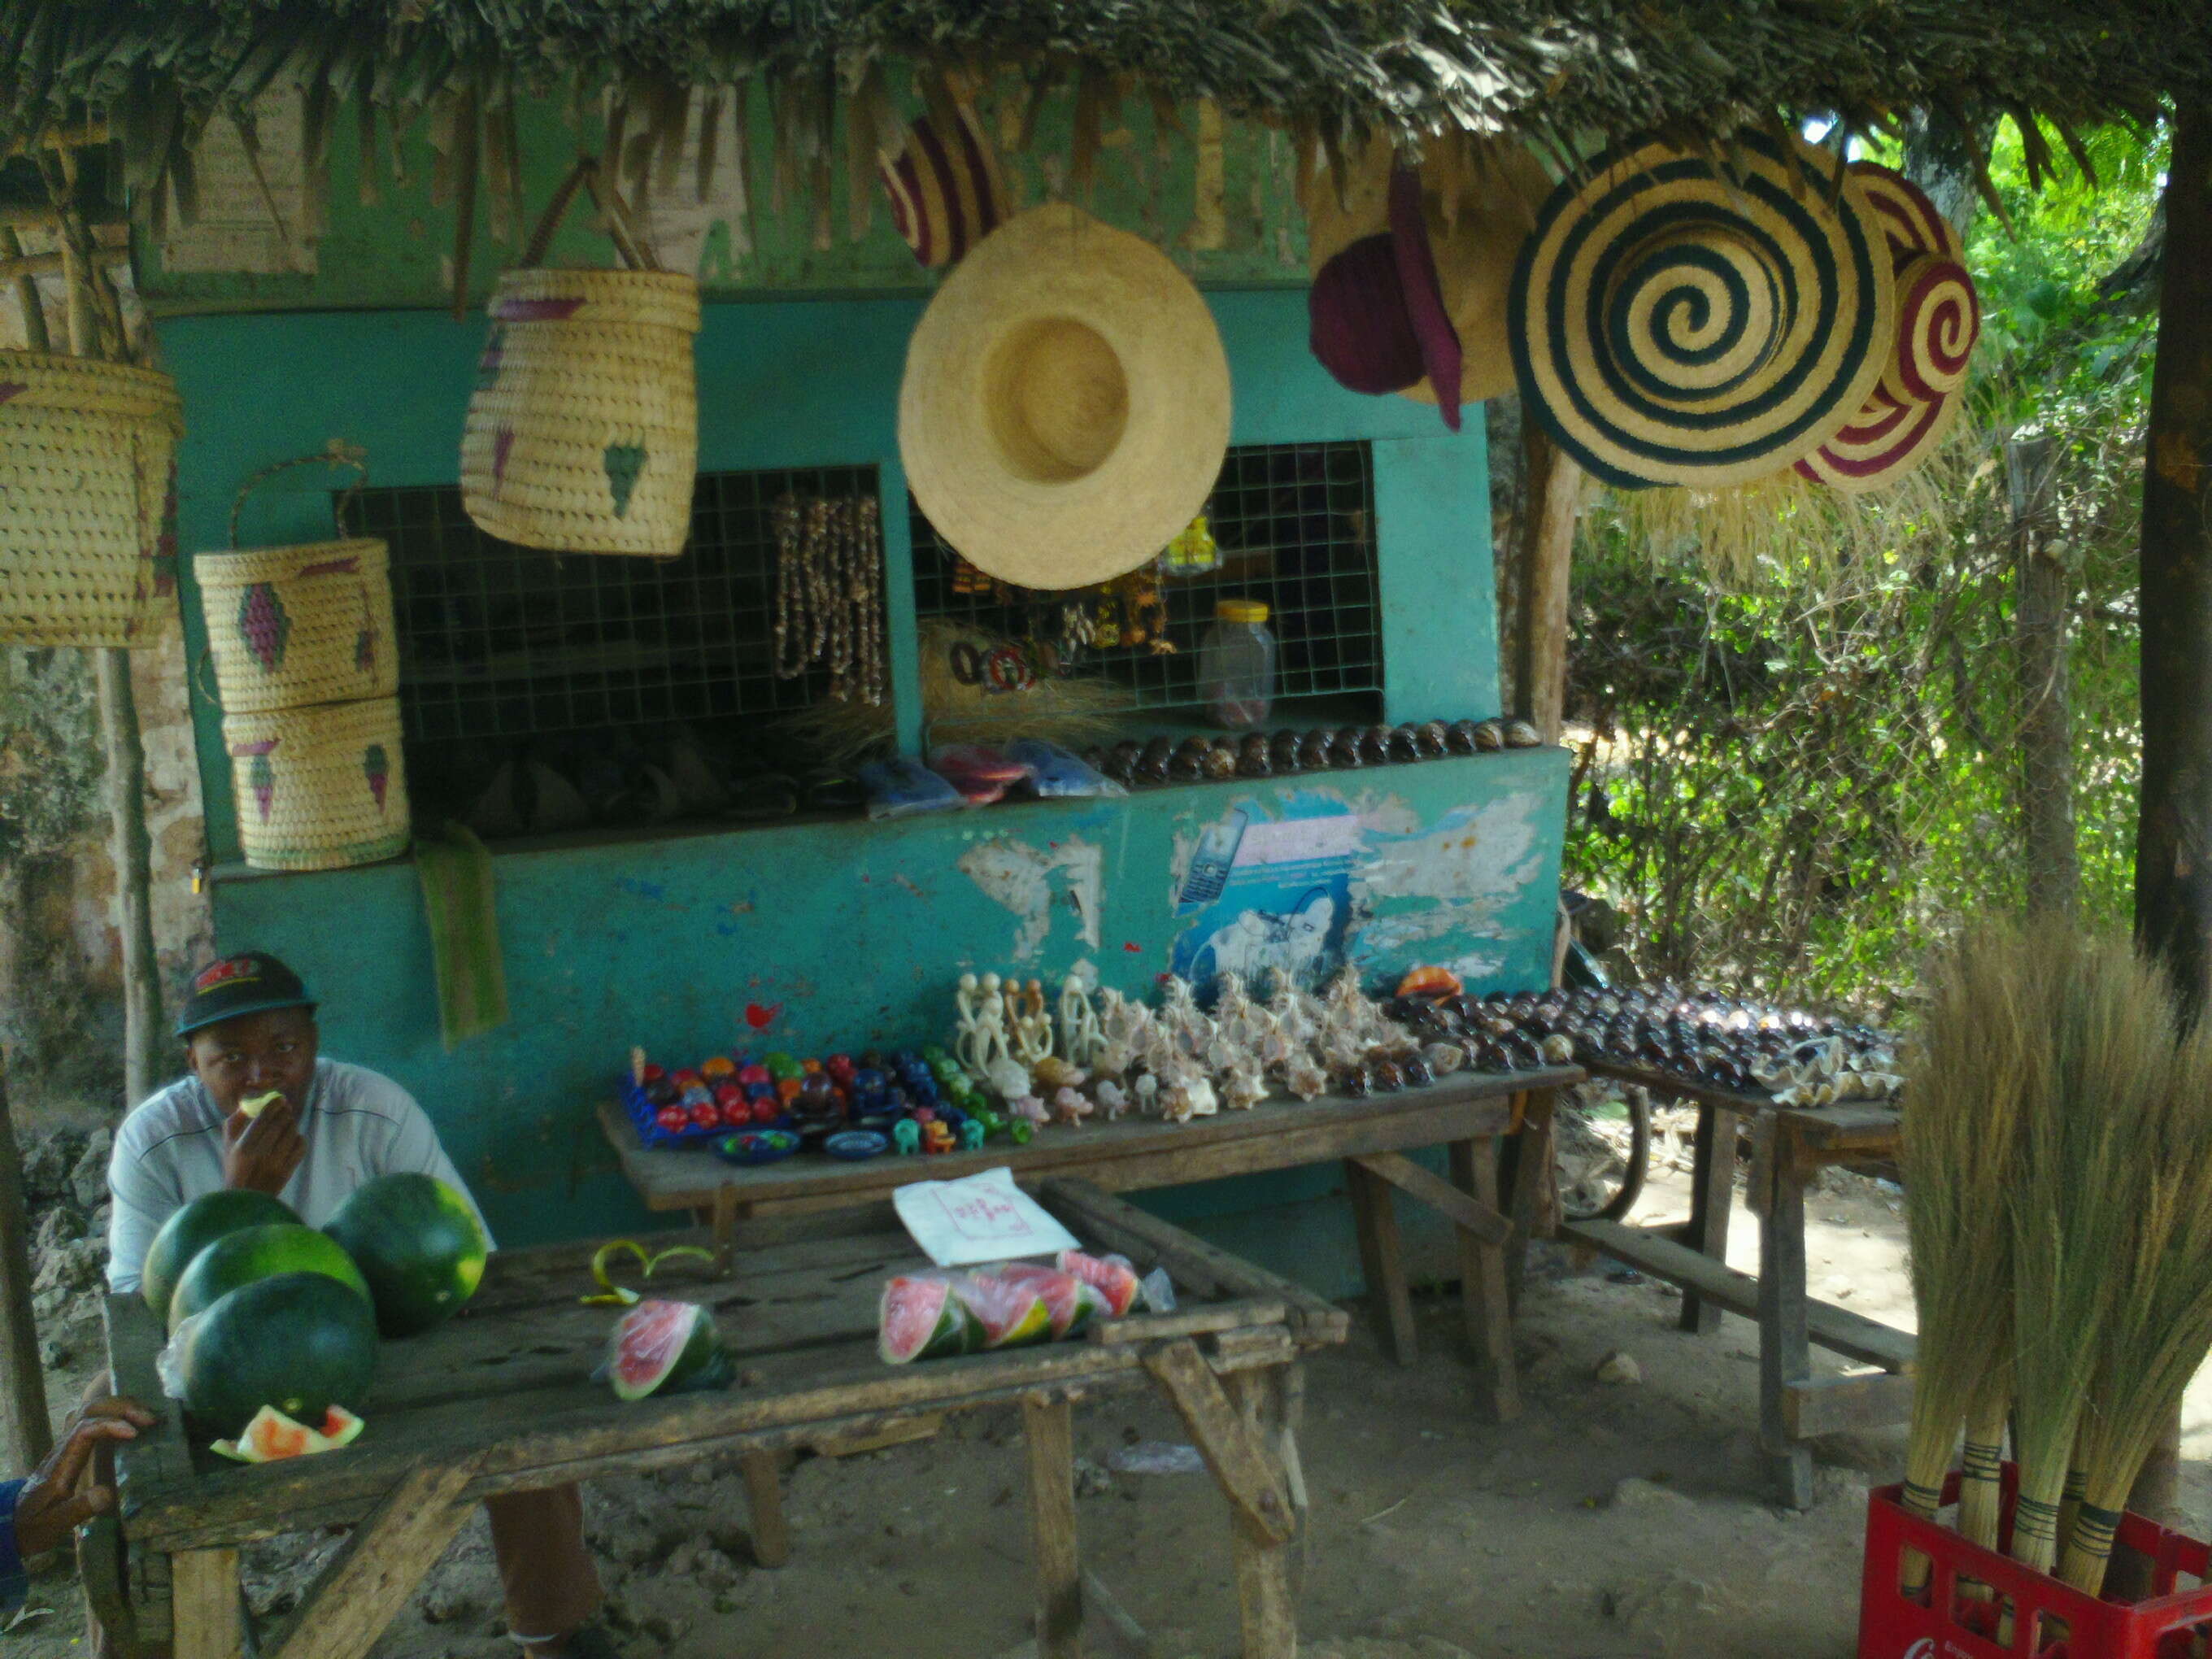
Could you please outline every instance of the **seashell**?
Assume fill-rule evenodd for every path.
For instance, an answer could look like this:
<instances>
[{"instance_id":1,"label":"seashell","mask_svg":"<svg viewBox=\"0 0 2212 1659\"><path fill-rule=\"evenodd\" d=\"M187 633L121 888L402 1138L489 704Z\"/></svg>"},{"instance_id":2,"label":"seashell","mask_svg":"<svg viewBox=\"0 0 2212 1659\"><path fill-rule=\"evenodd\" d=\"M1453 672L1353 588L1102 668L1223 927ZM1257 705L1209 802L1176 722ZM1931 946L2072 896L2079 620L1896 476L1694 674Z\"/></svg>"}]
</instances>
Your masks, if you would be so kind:
<instances>
[{"instance_id":1,"label":"seashell","mask_svg":"<svg viewBox=\"0 0 2212 1659\"><path fill-rule=\"evenodd\" d=\"M1504 738L1506 748L1523 748L1541 746L1543 740L1534 726L1526 720L1516 720L1508 722L1504 728Z\"/></svg>"},{"instance_id":2,"label":"seashell","mask_svg":"<svg viewBox=\"0 0 2212 1659\"><path fill-rule=\"evenodd\" d=\"M1358 769L1368 763L1357 734L1340 735L1331 742L1328 752L1328 763L1330 767L1339 769Z\"/></svg>"},{"instance_id":3,"label":"seashell","mask_svg":"<svg viewBox=\"0 0 2212 1659\"><path fill-rule=\"evenodd\" d=\"M1310 1101L1327 1092L1328 1080L1324 1073L1308 1058L1301 1056L1293 1059L1285 1070L1285 1084L1294 1096L1303 1101Z\"/></svg>"},{"instance_id":4,"label":"seashell","mask_svg":"<svg viewBox=\"0 0 2212 1659\"><path fill-rule=\"evenodd\" d=\"M1169 740L1164 738L1154 738L1145 746L1133 769L1139 777L1149 782L1163 782L1169 780L1173 750Z\"/></svg>"},{"instance_id":5,"label":"seashell","mask_svg":"<svg viewBox=\"0 0 2212 1659\"><path fill-rule=\"evenodd\" d=\"M1433 720L1422 723L1413 729L1417 751L1421 758L1442 757L1449 752L1449 726L1441 720Z\"/></svg>"},{"instance_id":6,"label":"seashell","mask_svg":"<svg viewBox=\"0 0 2212 1659\"><path fill-rule=\"evenodd\" d=\"M1337 1081L1337 1091L1349 1097L1364 1097L1372 1092L1370 1081L1365 1068L1356 1066L1340 1073Z\"/></svg>"},{"instance_id":7,"label":"seashell","mask_svg":"<svg viewBox=\"0 0 2212 1659\"><path fill-rule=\"evenodd\" d=\"M1439 1041L1425 1045L1421 1054L1435 1077L1449 1076L1459 1071L1467 1064L1468 1055L1464 1045Z\"/></svg>"},{"instance_id":8,"label":"seashell","mask_svg":"<svg viewBox=\"0 0 2212 1659\"><path fill-rule=\"evenodd\" d=\"M1087 1073L1059 1057L1048 1055L1034 1063L1030 1069L1036 1085L1039 1089L1056 1091L1062 1088L1079 1086L1087 1079Z\"/></svg>"},{"instance_id":9,"label":"seashell","mask_svg":"<svg viewBox=\"0 0 2212 1659\"><path fill-rule=\"evenodd\" d=\"M1474 738L1478 751L1492 751L1501 750L1505 746L1504 727L1501 722L1494 719L1480 721L1474 728Z\"/></svg>"},{"instance_id":10,"label":"seashell","mask_svg":"<svg viewBox=\"0 0 2212 1659\"><path fill-rule=\"evenodd\" d=\"M1409 723L1392 729L1386 741L1386 750L1391 761L1397 763L1411 763L1423 757L1420 747L1419 728Z\"/></svg>"},{"instance_id":11,"label":"seashell","mask_svg":"<svg viewBox=\"0 0 2212 1659\"><path fill-rule=\"evenodd\" d=\"M1255 733L1247 737L1238 747L1235 769L1237 775L1255 778L1272 777L1275 769L1268 743L1262 734Z\"/></svg>"},{"instance_id":12,"label":"seashell","mask_svg":"<svg viewBox=\"0 0 2212 1659\"><path fill-rule=\"evenodd\" d=\"M1395 758L1391 750L1393 727L1378 724L1368 727L1357 734L1358 750L1364 764L1388 764Z\"/></svg>"},{"instance_id":13,"label":"seashell","mask_svg":"<svg viewBox=\"0 0 2212 1659\"><path fill-rule=\"evenodd\" d=\"M1457 996L1463 994L1464 987L1461 979L1448 969L1431 965L1420 965L1409 969L1400 981L1395 994L1398 998Z\"/></svg>"},{"instance_id":14,"label":"seashell","mask_svg":"<svg viewBox=\"0 0 2212 1659\"><path fill-rule=\"evenodd\" d=\"M1407 1087L1426 1086L1436 1081L1436 1074L1423 1054L1418 1052L1397 1062Z\"/></svg>"},{"instance_id":15,"label":"seashell","mask_svg":"<svg viewBox=\"0 0 2212 1659\"><path fill-rule=\"evenodd\" d=\"M1202 750L1200 757L1200 769L1207 780L1219 781L1235 777L1238 769L1238 755L1235 749L1224 742L1208 746Z\"/></svg>"},{"instance_id":16,"label":"seashell","mask_svg":"<svg viewBox=\"0 0 2212 1659\"><path fill-rule=\"evenodd\" d=\"M1468 755L1477 752L1479 745L1477 739L1477 723L1471 720L1463 719L1451 723L1448 729L1447 738L1450 752L1460 755Z\"/></svg>"},{"instance_id":17,"label":"seashell","mask_svg":"<svg viewBox=\"0 0 2212 1659\"><path fill-rule=\"evenodd\" d=\"M1547 1063L1556 1066L1568 1065L1574 1060L1575 1046L1572 1039L1563 1033L1556 1032L1543 1038L1540 1047L1541 1056Z\"/></svg>"},{"instance_id":18,"label":"seashell","mask_svg":"<svg viewBox=\"0 0 2212 1659\"><path fill-rule=\"evenodd\" d=\"M1397 1062L1384 1058L1370 1062L1365 1069L1373 1091L1382 1093L1395 1092L1405 1086L1406 1079L1402 1068Z\"/></svg>"},{"instance_id":19,"label":"seashell","mask_svg":"<svg viewBox=\"0 0 2212 1659\"><path fill-rule=\"evenodd\" d=\"M1267 749L1270 760L1276 772L1286 772L1301 769L1303 766L1301 740L1296 732L1285 730L1275 732L1268 741Z\"/></svg>"}]
</instances>

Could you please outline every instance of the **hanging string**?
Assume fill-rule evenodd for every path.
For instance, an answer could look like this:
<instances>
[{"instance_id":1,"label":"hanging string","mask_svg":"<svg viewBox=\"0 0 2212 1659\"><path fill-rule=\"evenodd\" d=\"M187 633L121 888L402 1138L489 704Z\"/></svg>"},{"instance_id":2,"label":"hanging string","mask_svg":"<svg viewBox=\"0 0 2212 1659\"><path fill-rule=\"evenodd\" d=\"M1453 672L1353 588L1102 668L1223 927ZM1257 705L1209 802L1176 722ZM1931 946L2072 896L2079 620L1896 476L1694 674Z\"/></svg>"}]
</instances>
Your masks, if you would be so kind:
<instances>
[{"instance_id":1,"label":"hanging string","mask_svg":"<svg viewBox=\"0 0 2212 1659\"><path fill-rule=\"evenodd\" d=\"M816 665L827 669L831 698L881 705L886 681L879 506L873 498L801 498L788 494L777 499L771 512L777 555L773 661L777 678L794 680Z\"/></svg>"}]
</instances>

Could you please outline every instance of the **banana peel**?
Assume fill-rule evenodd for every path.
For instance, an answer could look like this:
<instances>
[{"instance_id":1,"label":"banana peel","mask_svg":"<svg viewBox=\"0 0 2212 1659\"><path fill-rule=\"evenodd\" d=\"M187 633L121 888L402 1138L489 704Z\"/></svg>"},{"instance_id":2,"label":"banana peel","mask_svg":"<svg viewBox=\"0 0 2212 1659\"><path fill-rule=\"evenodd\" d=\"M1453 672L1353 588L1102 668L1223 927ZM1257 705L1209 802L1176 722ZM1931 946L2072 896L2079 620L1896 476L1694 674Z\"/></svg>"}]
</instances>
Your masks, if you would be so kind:
<instances>
[{"instance_id":1,"label":"banana peel","mask_svg":"<svg viewBox=\"0 0 2212 1659\"><path fill-rule=\"evenodd\" d=\"M623 1256L635 1257L641 1265L643 1278L649 1281L660 1266L672 1260L694 1259L711 1263L716 1259L713 1252L700 1246L678 1246L659 1252L650 1252L637 1240L624 1238L609 1241L596 1252L592 1265L593 1278L600 1287L599 1292L580 1297L581 1305L629 1307L641 1301L641 1292L617 1283L611 1275L614 1264Z\"/></svg>"}]
</instances>

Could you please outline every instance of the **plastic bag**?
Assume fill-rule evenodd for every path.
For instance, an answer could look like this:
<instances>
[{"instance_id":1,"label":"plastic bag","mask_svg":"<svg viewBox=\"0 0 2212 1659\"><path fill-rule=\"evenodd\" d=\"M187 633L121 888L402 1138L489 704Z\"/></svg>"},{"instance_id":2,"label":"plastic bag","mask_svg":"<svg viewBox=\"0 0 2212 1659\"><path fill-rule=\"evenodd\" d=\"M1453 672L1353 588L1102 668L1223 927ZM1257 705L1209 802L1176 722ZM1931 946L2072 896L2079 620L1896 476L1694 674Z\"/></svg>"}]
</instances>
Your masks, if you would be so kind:
<instances>
[{"instance_id":1,"label":"plastic bag","mask_svg":"<svg viewBox=\"0 0 2212 1659\"><path fill-rule=\"evenodd\" d=\"M1031 768L994 749L981 744L952 744L936 747L929 754L930 769L950 781L972 805L998 801L1012 785L1030 781Z\"/></svg>"},{"instance_id":2,"label":"plastic bag","mask_svg":"<svg viewBox=\"0 0 2212 1659\"><path fill-rule=\"evenodd\" d=\"M872 819L886 819L927 812L959 809L967 804L959 792L947 781L909 757L867 763L860 768L860 779L867 793L867 816Z\"/></svg>"},{"instance_id":3,"label":"plastic bag","mask_svg":"<svg viewBox=\"0 0 2212 1659\"><path fill-rule=\"evenodd\" d=\"M1031 786L1040 798L1121 797L1128 793L1122 785L1105 776L1075 755L1057 745L1038 738L1021 738L1006 745L1006 757L1030 768Z\"/></svg>"}]
</instances>

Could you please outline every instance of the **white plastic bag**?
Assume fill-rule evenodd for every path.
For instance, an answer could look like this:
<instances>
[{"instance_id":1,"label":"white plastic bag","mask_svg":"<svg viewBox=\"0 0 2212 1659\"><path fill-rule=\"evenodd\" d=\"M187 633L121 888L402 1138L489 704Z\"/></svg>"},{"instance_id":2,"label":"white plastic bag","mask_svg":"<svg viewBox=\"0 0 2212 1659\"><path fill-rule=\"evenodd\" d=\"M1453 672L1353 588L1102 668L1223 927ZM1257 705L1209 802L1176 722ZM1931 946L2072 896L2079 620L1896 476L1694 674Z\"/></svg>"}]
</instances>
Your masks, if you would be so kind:
<instances>
[{"instance_id":1,"label":"white plastic bag","mask_svg":"<svg viewBox=\"0 0 2212 1659\"><path fill-rule=\"evenodd\" d=\"M1016 1185L1010 1170L1001 1165L957 1181L909 1182L894 1191L895 1210L917 1246L939 1267L958 1267L1057 1253L1079 1248L1079 1241Z\"/></svg>"}]
</instances>

